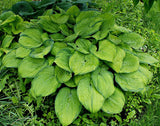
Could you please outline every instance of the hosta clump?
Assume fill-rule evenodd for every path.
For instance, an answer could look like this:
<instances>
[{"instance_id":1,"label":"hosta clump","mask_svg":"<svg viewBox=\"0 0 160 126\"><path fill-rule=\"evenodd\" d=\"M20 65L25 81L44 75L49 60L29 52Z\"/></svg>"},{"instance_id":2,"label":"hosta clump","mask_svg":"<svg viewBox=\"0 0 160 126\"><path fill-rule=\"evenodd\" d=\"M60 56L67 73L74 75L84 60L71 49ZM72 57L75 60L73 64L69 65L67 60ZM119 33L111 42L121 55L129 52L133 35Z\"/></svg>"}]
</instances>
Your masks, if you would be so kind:
<instances>
[{"instance_id":1,"label":"hosta clump","mask_svg":"<svg viewBox=\"0 0 160 126\"><path fill-rule=\"evenodd\" d=\"M57 93L55 101L55 111L60 121L64 125L69 125L77 118L81 110L82 106L92 113L95 113L101 110L110 114L120 113L122 110L125 103L125 97L123 92L127 91L134 92L138 92L145 91L145 87L152 77L152 73L147 69L146 65L148 64L152 65L158 61L148 54L142 52L138 49L143 46L144 40L140 35L129 30L123 27L120 27L115 24L113 16L108 13L101 13L97 11L80 11L78 7L73 6L66 11L61 10L60 13L52 14L46 14L39 17L36 24L31 22L27 22L27 28L21 32L17 45L11 48L15 42L10 42L10 46L7 46L8 51L1 56L3 66L8 67L13 67L18 69L19 76L23 78L30 78L32 79L30 91L34 98L41 96L47 96L53 93ZM3 43L5 43L6 38L4 38L0 47L4 50ZM59 88L59 92L55 91Z\"/></svg>"}]
</instances>

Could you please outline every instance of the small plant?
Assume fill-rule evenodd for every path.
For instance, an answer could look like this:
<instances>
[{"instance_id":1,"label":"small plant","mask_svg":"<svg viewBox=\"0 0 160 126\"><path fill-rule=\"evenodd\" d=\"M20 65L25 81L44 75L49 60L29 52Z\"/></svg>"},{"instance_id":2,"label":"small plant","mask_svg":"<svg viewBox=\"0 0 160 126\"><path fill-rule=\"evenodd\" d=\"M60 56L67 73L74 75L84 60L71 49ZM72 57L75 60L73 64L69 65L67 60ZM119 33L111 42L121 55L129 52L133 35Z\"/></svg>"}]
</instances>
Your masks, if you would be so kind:
<instances>
[{"instance_id":1,"label":"small plant","mask_svg":"<svg viewBox=\"0 0 160 126\"><path fill-rule=\"evenodd\" d=\"M143 45L145 40L140 35L129 30L123 27L117 26L115 23L114 17L109 13L102 13L98 11L82 11L76 6L72 6L66 11L59 9L59 13L54 14L45 12L43 15L36 19L29 22L25 21L19 16L10 11L3 13L0 17L1 26L0 24L1 42L1 71L5 68L16 68L19 76L25 79L31 79L31 84L30 93L35 98L48 96L56 92L55 105L55 112L60 121L64 125L69 125L76 119L81 111L82 106L93 114L101 110L109 114L121 113L125 104L125 97L124 92L145 92L146 86L152 78L152 72L150 72L146 66L159 62L155 58L140 50ZM5 85L3 85L1 91Z\"/></svg>"}]
</instances>

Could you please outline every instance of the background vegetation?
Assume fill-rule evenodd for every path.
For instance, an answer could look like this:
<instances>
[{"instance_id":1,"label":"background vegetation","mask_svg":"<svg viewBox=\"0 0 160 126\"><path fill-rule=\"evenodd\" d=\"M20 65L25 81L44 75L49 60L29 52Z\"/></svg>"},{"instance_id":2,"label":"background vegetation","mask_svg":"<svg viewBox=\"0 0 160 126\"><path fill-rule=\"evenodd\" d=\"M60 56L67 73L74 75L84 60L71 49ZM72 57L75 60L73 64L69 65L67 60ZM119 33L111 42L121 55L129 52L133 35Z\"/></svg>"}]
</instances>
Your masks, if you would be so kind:
<instances>
[{"instance_id":1,"label":"background vegetation","mask_svg":"<svg viewBox=\"0 0 160 126\"><path fill-rule=\"evenodd\" d=\"M27 85L30 80L26 82L21 78L17 78L17 74L14 70L7 71L9 70L3 71L3 74L7 73L11 73L1 79L1 83L7 84L3 91L0 92L0 125L13 125L17 126L26 125L43 125L52 126L52 125L61 126L54 112L54 106L53 108L54 100L51 96L39 99L35 101L29 94L26 90L31 85ZM142 126L140 125L149 126L158 126L160 123L160 87L160 64L157 64L156 67L150 67L150 70L154 73L154 77L152 81L148 86L149 89L143 96L139 94L133 93L128 93L127 102L123 112L121 114L113 115L108 115L102 112L91 114L85 110L82 111L79 117L73 124L73 125L106 126L106 121L108 125L121 125ZM144 47L141 49L146 52L147 52L156 58L160 60L160 15L160 11L156 7L155 3L148 13L145 13L143 5L144 4L140 2L136 7L133 4L132 0L93 0L93 2L97 3L97 8L105 12L110 12L114 14L116 19L116 23L121 26L128 28L140 34L144 37L146 41ZM3 1L0 1L0 12L9 9L12 5L21 0L7 0Z\"/></svg>"}]
</instances>

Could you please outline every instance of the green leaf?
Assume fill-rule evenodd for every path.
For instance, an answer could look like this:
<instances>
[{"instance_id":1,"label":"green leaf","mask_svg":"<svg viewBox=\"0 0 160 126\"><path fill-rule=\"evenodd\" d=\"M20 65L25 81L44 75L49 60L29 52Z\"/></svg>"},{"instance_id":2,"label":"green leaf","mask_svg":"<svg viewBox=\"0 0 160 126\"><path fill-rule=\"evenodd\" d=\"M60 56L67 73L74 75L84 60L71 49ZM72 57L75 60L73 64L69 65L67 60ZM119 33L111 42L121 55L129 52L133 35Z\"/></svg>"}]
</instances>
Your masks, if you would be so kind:
<instances>
[{"instance_id":1,"label":"green leaf","mask_svg":"<svg viewBox=\"0 0 160 126\"><path fill-rule=\"evenodd\" d=\"M21 59L16 58L16 52L17 51L13 50L11 51L5 55L4 56L2 60L3 65L6 67L17 68L21 60Z\"/></svg>"},{"instance_id":2,"label":"green leaf","mask_svg":"<svg viewBox=\"0 0 160 126\"><path fill-rule=\"evenodd\" d=\"M138 92L144 89L145 88L145 84L149 81L148 80L150 77L151 76L149 71L146 70L140 67L139 70L135 71L136 72L129 73L115 74L115 79L116 81L124 91ZM148 72L146 74L146 76L144 72ZM148 75L148 79L146 78Z\"/></svg>"},{"instance_id":3,"label":"green leaf","mask_svg":"<svg viewBox=\"0 0 160 126\"><path fill-rule=\"evenodd\" d=\"M58 52L56 56L55 63L61 68L69 72L71 72L69 65L69 59L73 53L73 49L69 48L65 48L63 49L62 49Z\"/></svg>"},{"instance_id":4,"label":"green leaf","mask_svg":"<svg viewBox=\"0 0 160 126\"><path fill-rule=\"evenodd\" d=\"M151 72L146 68L142 66L140 66L139 69L139 71L145 76L144 80L146 77L146 81L144 83L146 84L152 80L153 74L152 72Z\"/></svg>"},{"instance_id":5,"label":"green leaf","mask_svg":"<svg viewBox=\"0 0 160 126\"><path fill-rule=\"evenodd\" d=\"M110 34L109 35L107 39L116 45L122 44L120 43L122 42L121 39L114 35Z\"/></svg>"},{"instance_id":6,"label":"green leaf","mask_svg":"<svg viewBox=\"0 0 160 126\"><path fill-rule=\"evenodd\" d=\"M65 82L65 85L72 88L74 87L78 87L77 86L73 80L73 79L68 80L70 81Z\"/></svg>"},{"instance_id":7,"label":"green leaf","mask_svg":"<svg viewBox=\"0 0 160 126\"><path fill-rule=\"evenodd\" d=\"M26 29L25 31L21 33L19 40L19 43L23 46L27 48L35 48L41 46L43 42L41 37L42 33L43 32L38 29Z\"/></svg>"},{"instance_id":8,"label":"green leaf","mask_svg":"<svg viewBox=\"0 0 160 126\"><path fill-rule=\"evenodd\" d=\"M81 105L77 97L77 91L75 89L71 89L66 87L64 88L62 88L58 93L56 97L55 104L55 111L57 116L62 124L63 125L68 125L72 123L78 116L81 110Z\"/></svg>"},{"instance_id":9,"label":"green leaf","mask_svg":"<svg viewBox=\"0 0 160 126\"><path fill-rule=\"evenodd\" d=\"M10 35L6 35L2 42L1 47L4 48L8 48L12 42L14 38L14 36Z\"/></svg>"},{"instance_id":10,"label":"green leaf","mask_svg":"<svg viewBox=\"0 0 160 126\"><path fill-rule=\"evenodd\" d=\"M115 90L113 79L113 74L107 70L108 69L104 66L102 67L97 68L94 72L93 71L91 78L92 76L93 83L96 89L105 99L107 98L113 94Z\"/></svg>"},{"instance_id":11,"label":"green leaf","mask_svg":"<svg viewBox=\"0 0 160 126\"><path fill-rule=\"evenodd\" d=\"M159 62L159 61L150 55L146 53L140 53L136 52L135 54L138 58L140 63L143 63L152 65Z\"/></svg>"},{"instance_id":12,"label":"green leaf","mask_svg":"<svg viewBox=\"0 0 160 126\"><path fill-rule=\"evenodd\" d=\"M76 51L70 58L69 60L69 64L70 68L75 74L75 75L79 75L88 73L93 71L97 68L99 64L99 60L93 55L91 54L85 55Z\"/></svg>"},{"instance_id":13,"label":"green leaf","mask_svg":"<svg viewBox=\"0 0 160 126\"><path fill-rule=\"evenodd\" d=\"M71 16L77 17L80 13L80 9L76 6L75 5L73 6L68 9L66 13Z\"/></svg>"},{"instance_id":14,"label":"green leaf","mask_svg":"<svg viewBox=\"0 0 160 126\"><path fill-rule=\"evenodd\" d=\"M76 18L80 13L80 9L76 6L75 5L71 7L67 10L66 14L67 13L69 15L69 19L68 22L72 24L75 24L76 22Z\"/></svg>"},{"instance_id":15,"label":"green leaf","mask_svg":"<svg viewBox=\"0 0 160 126\"><path fill-rule=\"evenodd\" d=\"M144 42L144 41L143 37L138 34L133 32L134 33L126 33L119 36L119 37L122 41L123 42L136 49L138 49L143 46Z\"/></svg>"},{"instance_id":16,"label":"green leaf","mask_svg":"<svg viewBox=\"0 0 160 126\"><path fill-rule=\"evenodd\" d=\"M81 38L77 39L75 43L68 43L68 45L72 46L74 49L84 54L89 54L89 50L91 45L91 42L89 40L85 39L79 39Z\"/></svg>"},{"instance_id":17,"label":"green leaf","mask_svg":"<svg viewBox=\"0 0 160 126\"><path fill-rule=\"evenodd\" d=\"M91 81L89 77L85 78L84 78L81 80L80 81L78 85L77 92L78 97L82 105L88 110L93 113L95 113L99 111L103 105L103 104L105 100L103 96L93 87L95 86L92 86Z\"/></svg>"},{"instance_id":18,"label":"green leaf","mask_svg":"<svg viewBox=\"0 0 160 126\"><path fill-rule=\"evenodd\" d=\"M43 68L46 66L47 66L47 61L46 63L45 59L37 59L29 57L27 57L23 59L18 67L18 71L19 75L23 78L34 78L37 73Z\"/></svg>"},{"instance_id":19,"label":"green leaf","mask_svg":"<svg viewBox=\"0 0 160 126\"><path fill-rule=\"evenodd\" d=\"M120 72L123 62L123 60L125 57L125 51L119 47L117 45L116 47L116 54L113 60L113 62L108 62L107 65L109 65L112 69L118 73Z\"/></svg>"},{"instance_id":20,"label":"green leaf","mask_svg":"<svg viewBox=\"0 0 160 126\"><path fill-rule=\"evenodd\" d=\"M44 56L48 54L51 50L53 45L53 40L49 39L51 40L46 40L41 47L36 48L32 49L32 50L29 56L35 58L44 58Z\"/></svg>"},{"instance_id":21,"label":"green leaf","mask_svg":"<svg viewBox=\"0 0 160 126\"><path fill-rule=\"evenodd\" d=\"M125 103L125 99L124 95L120 89L116 88L114 93L108 98L106 99L103 105L102 110L107 113L112 114L120 113L122 110Z\"/></svg>"},{"instance_id":22,"label":"green leaf","mask_svg":"<svg viewBox=\"0 0 160 126\"><path fill-rule=\"evenodd\" d=\"M64 42L73 42L78 36L78 34L74 34L67 36L64 40Z\"/></svg>"},{"instance_id":23,"label":"green leaf","mask_svg":"<svg viewBox=\"0 0 160 126\"><path fill-rule=\"evenodd\" d=\"M76 23L78 23L87 18L90 18L98 16L100 13L101 12L95 11L82 11L76 19Z\"/></svg>"},{"instance_id":24,"label":"green leaf","mask_svg":"<svg viewBox=\"0 0 160 126\"><path fill-rule=\"evenodd\" d=\"M64 69L59 68L61 67L56 66L55 69L55 75L60 83L64 83L70 80L72 76L72 73L69 72L64 70Z\"/></svg>"},{"instance_id":25,"label":"green leaf","mask_svg":"<svg viewBox=\"0 0 160 126\"><path fill-rule=\"evenodd\" d=\"M113 28L110 30L113 32L110 32L114 35L120 35L122 33L130 33L132 31L124 27L120 26L119 26L115 24Z\"/></svg>"},{"instance_id":26,"label":"green leaf","mask_svg":"<svg viewBox=\"0 0 160 126\"><path fill-rule=\"evenodd\" d=\"M12 11L7 11L5 12L0 15L0 20L4 21L9 17L15 15Z\"/></svg>"},{"instance_id":27,"label":"green leaf","mask_svg":"<svg viewBox=\"0 0 160 126\"><path fill-rule=\"evenodd\" d=\"M106 38L110 30L114 25L115 21L113 16L112 15L108 13L105 13L98 16L101 18L102 18L102 22L103 22L101 26L99 31L92 36L93 37L97 40L101 40L105 38L105 36Z\"/></svg>"},{"instance_id":28,"label":"green leaf","mask_svg":"<svg viewBox=\"0 0 160 126\"><path fill-rule=\"evenodd\" d=\"M132 54L131 54L127 52L126 53L126 54L123 61L122 66L120 70L120 73L128 73L133 72L138 70L139 66L139 61L137 57Z\"/></svg>"},{"instance_id":29,"label":"green leaf","mask_svg":"<svg viewBox=\"0 0 160 126\"><path fill-rule=\"evenodd\" d=\"M69 30L68 26L65 24L61 24L59 27L61 31L62 34L66 36L69 36L72 32L73 31Z\"/></svg>"},{"instance_id":30,"label":"green leaf","mask_svg":"<svg viewBox=\"0 0 160 126\"><path fill-rule=\"evenodd\" d=\"M31 86L31 92L35 94L31 94L34 96L47 96L55 92L59 84L55 76L54 67L52 66L48 66L44 68L36 75L36 76L33 80Z\"/></svg>"},{"instance_id":31,"label":"green leaf","mask_svg":"<svg viewBox=\"0 0 160 126\"><path fill-rule=\"evenodd\" d=\"M97 46L93 45L90 50L95 56L97 56L99 59L107 61L112 62L116 54L116 46L107 40L101 40L103 41L99 41L99 47L95 47Z\"/></svg>"},{"instance_id":32,"label":"green leaf","mask_svg":"<svg viewBox=\"0 0 160 126\"><path fill-rule=\"evenodd\" d=\"M24 58L28 56L30 54L31 50L23 47L21 45L20 47L16 49L16 57L20 58Z\"/></svg>"},{"instance_id":33,"label":"green leaf","mask_svg":"<svg viewBox=\"0 0 160 126\"><path fill-rule=\"evenodd\" d=\"M59 27L60 26L52 21L50 16L40 16L40 19L38 23L39 23L42 28L46 31L50 33L56 33L60 31Z\"/></svg>"},{"instance_id":34,"label":"green leaf","mask_svg":"<svg viewBox=\"0 0 160 126\"><path fill-rule=\"evenodd\" d=\"M51 39L53 39L55 41L63 41L65 37L65 36L60 33L55 33L57 34L52 34L50 35Z\"/></svg>"},{"instance_id":35,"label":"green leaf","mask_svg":"<svg viewBox=\"0 0 160 126\"><path fill-rule=\"evenodd\" d=\"M67 44L65 43L59 42L55 42L53 45L51 52L52 55L56 56L58 52L62 49L67 47Z\"/></svg>"},{"instance_id":36,"label":"green leaf","mask_svg":"<svg viewBox=\"0 0 160 126\"><path fill-rule=\"evenodd\" d=\"M91 78L91 74L89 72L88 74L80 75L73 76L75 77L73 79L75 83L78 87L78 85L81 79L88 77Z\"/></svg>"},{"instance_id":37,"label":"green leaf","mask_svg":"<svg viewBox=\"0 0 160 126\"><path fill-rule=\"evenodd\" d=\"M47 57L48 65L51 66L53 65L55 58L54 56L50 55L48 56Z\"/></svg>"},{"instance_id":38,"label":"green leaf","mask_svg":"<svg viewBox=\"0 0 160 126\"><path fill-rule=\"evenodd\" d=\"M56 23L59 24L63 24L67 22L69 18L69 15L61 14L55 14L51 15L51 20Z\"/></svg>"},{"instance_id":39,"label":"green leaf","mask_svg":"<svg viewBox=\"0 0 160 126\"><path fill-rule=\"evenodd\" d=\"M90 17L92 18L88 18L84 19L78 23L74 26L74 32L77 34L79 34L79 36L83 37L92 35L93 34L98 31L99 31L100 27L102 24L102 19L98 17Z\"/></svg>"}]
</instances>

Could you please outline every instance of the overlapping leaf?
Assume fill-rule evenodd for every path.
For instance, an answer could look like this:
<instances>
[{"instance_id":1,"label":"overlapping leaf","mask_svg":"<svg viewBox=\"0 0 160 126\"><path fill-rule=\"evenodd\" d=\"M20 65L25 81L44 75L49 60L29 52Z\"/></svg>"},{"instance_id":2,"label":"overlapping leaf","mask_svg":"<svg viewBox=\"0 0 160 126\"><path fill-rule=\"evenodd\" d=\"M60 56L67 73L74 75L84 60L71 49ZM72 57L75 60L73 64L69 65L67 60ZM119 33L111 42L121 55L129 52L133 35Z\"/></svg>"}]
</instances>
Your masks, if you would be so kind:
<instances>
[{"instance_id":1,"label":"overlapping leaf","mask_svg":"<svg viewBox=\"0 0 160 126\"><path fill-rule=\"evenodd\" d=\"M33 79L32 83L31 90L32 95L35 96L47 96L54 92L55 92L58 87L59 84L55 76L55 74L54 67L52 66L48 66L44 68L36 75L37 76Z\"/></svg>"}]
</instances>

